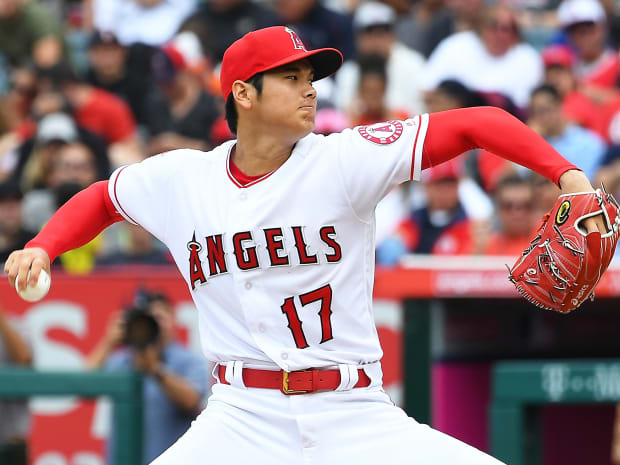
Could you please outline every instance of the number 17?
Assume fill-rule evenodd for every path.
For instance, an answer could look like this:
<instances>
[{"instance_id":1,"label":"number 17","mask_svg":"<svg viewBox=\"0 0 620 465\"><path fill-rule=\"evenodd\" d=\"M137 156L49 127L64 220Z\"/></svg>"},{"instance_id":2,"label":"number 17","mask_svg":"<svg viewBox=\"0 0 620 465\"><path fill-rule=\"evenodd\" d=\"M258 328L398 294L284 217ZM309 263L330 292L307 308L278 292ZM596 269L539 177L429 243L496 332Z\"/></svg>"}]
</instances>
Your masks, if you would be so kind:
<instances>
[{"instance_id":1,"label":"number 17","mask_svg":"<svg viewBox=\"0 0 620 465\"><path fill-rule=\"evenodd\" d=\"M320 309L318 313L321 321L322 337L320 343L323 343L333 339L331 321L332 309L331 311L332 291L331 286L328 284L317 289L299 296L302 307L320 300ZM292 333L297 348L303 349L309 346L306 340L302 327L302 322L299 317L294 301L294 297L287 297L281 307L282 311L286 316L288 321L288 326Z\"/></svg>"}]
</instances>

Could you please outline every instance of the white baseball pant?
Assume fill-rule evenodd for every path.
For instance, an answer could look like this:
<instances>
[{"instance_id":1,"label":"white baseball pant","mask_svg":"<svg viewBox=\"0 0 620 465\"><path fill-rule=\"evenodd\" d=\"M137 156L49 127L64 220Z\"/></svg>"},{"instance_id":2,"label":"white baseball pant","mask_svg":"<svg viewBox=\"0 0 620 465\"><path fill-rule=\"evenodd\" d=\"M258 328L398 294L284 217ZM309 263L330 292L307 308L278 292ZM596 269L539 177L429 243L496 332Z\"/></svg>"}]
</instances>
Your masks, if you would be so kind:
<instances>
[{"instance_id":1,"label":"white baseball pant","mask_svg":"<svg viewBox=\"0 0 620 465\"><path fill-rule=\"evenodd\" d=\"M505 465L498 460L456 439L417 422L394 404L380 386L297 395L288 396L275 389L247 388L239 385L240 376L232 385L216 384L206 407L183 436L150 465L203 465L207 463L267 465L350 465Z\"/></svg>"}]
</instances>

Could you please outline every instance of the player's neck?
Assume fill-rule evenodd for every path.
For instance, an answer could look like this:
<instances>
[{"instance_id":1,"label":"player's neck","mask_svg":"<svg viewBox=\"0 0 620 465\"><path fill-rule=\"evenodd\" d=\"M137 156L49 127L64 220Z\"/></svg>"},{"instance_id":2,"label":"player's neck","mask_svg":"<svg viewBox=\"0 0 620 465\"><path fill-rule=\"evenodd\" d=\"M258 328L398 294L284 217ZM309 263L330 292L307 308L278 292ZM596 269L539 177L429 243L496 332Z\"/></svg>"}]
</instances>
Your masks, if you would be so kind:
<instances>
[{"instance_id":1,"label":"player's neck","mask_svg":"<svg viewBox=\"0 0 620 465\"><path fill-rule=\"evenodd\" d=\"M249 176L263 175L272 171L280 167L289 157L294 147L294 143L287 143L275 138L264 136L258 138L246 137L242 134L238 134L237 142L231 154L232 160L239 169L245 174Z\"/></svg>"}]
</instances>

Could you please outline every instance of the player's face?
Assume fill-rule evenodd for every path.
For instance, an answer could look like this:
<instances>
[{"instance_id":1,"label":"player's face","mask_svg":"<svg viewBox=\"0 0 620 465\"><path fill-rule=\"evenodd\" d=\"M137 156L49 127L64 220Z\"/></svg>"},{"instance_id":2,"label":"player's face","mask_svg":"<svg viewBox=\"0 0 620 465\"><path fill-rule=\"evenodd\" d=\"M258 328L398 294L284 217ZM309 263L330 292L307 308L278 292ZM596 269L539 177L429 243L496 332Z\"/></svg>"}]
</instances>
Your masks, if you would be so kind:
<instances>
[{"instance_id":1,"label":"player's face","mask_svg":"<svg viewBox=\"0 0 620 465\"><path fill-rule=\"evenodd\" d=\"M262 95L256 100L255 111L262 122L278 131L284 137L291 138L295 141L310 133L314 128L316 112L316 92L312 85L314 74L313 69L308 60L302 60L275 69L265 73L264 77Z\"/></svg>"}]
</instances>

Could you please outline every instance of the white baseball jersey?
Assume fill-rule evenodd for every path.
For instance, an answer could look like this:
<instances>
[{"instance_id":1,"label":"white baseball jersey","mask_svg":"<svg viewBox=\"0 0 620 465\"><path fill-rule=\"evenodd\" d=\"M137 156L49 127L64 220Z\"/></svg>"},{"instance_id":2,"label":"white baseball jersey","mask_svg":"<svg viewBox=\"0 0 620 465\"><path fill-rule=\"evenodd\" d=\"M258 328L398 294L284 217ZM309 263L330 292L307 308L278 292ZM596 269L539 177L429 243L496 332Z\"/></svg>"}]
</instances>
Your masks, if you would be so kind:
<instances>
[{"instance_id":1,"label":"white baseball jersey","mask_svg":"<svg viewBox=\"0 0 620 465\"><path fill-rule=\"evenodd\" d=\"M234 141L227 142L209 152L178 150L152 157L140 163L120 168L111 175L108 192L115 206L127 221L143 226L167 246L188 285L199 314L201 341L205 357L220 362L238 360L258 364L275 364L288 371L339 364L363 364L379 360L382 354L373 318L372 301L374 274L374 210L379 200L396 185L411 179L419 179L424 141L428 125L428 114L403 121L390 121L326 136L311 134L298 141L287 161L276 170L244 186L240 185L230 173L229 160Z\"/></svg>"}]
</instances>

